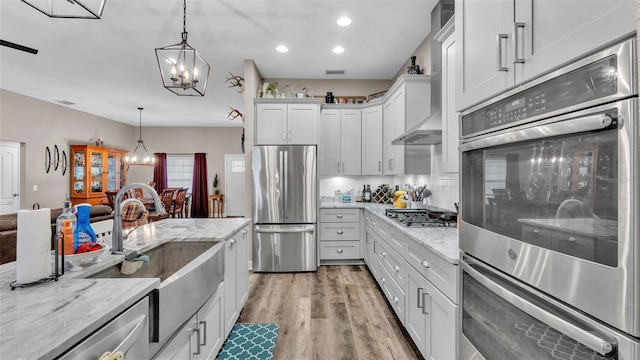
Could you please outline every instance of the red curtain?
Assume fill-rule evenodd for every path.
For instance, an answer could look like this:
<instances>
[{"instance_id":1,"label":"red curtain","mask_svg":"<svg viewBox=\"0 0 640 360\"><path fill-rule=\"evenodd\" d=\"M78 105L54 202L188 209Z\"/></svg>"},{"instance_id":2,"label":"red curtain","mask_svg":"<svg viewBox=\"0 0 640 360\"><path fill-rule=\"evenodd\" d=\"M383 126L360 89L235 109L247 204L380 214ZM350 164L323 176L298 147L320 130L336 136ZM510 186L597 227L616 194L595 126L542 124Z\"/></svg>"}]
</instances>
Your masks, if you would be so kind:
<instances>
[{"instance_id":1,"label":"red curtain","mask_svg":"<svg viewBox=\"0 0 640 360\"><path fill-rule=\"evenodd\" d=\"M164 189L167 188L167 153L154 153L155 162L154 165L154 173L153 180L157 186L155 186L157 194L161 194Z\"/></svg>"},{"instance_id":2,"label":"red curtain","mask_svg":"<svg viewBox=\"0 0 640 360\"><path fill-rule=\"evenodd\" d=\"M204 218L208 217L208 185L206 165L206 153L196 153L194 160L194 169L192 186L191 205L191 216L195 218Z\"/></svg>"}]
</instances>

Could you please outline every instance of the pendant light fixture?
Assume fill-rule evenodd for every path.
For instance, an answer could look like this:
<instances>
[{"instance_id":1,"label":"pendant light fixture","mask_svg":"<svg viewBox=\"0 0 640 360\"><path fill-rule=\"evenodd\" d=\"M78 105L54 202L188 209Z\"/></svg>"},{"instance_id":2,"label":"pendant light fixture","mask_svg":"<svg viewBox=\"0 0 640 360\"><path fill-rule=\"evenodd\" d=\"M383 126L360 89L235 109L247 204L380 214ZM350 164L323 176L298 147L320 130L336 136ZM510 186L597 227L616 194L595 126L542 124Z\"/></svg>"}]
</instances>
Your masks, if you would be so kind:
<instances>
[{"instance_id":1,"label":"pendant light fixture","mask_svg":"<svg viewBox=\"0 0 640 360\"><path fill-rule=\"evenodd\" d=\"M146 148L142 139L141 115L143 108L138 106L139 113L140 111L139 139L135 148L135 149L130 156L126 156L125 160L128 165L134 165L149 166L153 165L155 159L150 156Z\"/></svg>"},{"instance_id":2,"label":"pendant light fixture","mask_svg":"<svg viewBox=\"0 0 640 360\"><path fill-rule=\"evenodd\" d=\"M107 0L21 0L25 3L44 14L52 18L67 18L90 19L100 19L102 15L106 1Z\"/></svg>"},{"instance_id":3,"label":"pendant light fixture","mask_svg":"<svg viewBox=\"0 0 640 360\"><path fill-rule=\"evenodd\" d=\"M183 24L182 41L177 44L155 49L157 60L159 66L164 87L180 96L204 96L206 90L210 69L210 67L206 60L192 47L187 42L186 19L186 0L183 0Z\"/></svg>"}]
</instances>

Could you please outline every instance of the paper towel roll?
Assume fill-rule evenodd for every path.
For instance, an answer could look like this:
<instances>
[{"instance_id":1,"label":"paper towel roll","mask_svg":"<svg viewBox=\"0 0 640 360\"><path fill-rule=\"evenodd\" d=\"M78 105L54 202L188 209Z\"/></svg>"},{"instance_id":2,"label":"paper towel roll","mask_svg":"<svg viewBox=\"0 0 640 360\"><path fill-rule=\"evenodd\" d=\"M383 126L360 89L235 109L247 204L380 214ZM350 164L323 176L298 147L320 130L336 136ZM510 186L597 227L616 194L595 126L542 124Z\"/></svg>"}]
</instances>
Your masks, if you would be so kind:
<instances>
[{"instance_id":1,"label":"paper towel roll","mask_svg":"<svg viewBox=\"0 0 640 360\"><path fill-rule=\"evenodd\" d=\"M50 276L51 274L51 258L50 254L51 242L51 210L47 208L35 210L19 210L17 221L17 282L21 284L31 283Z\"/></svg>"}]
</instances>

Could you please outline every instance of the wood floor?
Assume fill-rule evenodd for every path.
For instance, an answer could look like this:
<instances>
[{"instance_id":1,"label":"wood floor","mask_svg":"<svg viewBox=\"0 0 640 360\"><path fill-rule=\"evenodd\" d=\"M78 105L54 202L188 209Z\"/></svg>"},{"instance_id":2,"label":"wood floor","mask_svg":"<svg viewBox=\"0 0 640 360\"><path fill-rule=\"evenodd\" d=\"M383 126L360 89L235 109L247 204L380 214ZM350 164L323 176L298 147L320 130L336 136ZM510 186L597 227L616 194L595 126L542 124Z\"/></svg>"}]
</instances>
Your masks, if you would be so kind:
<instances>
[{"instance_id":1,"label":"wood floor","mask_svg":"<svg viewBox=\"0 0 640 360\"><path fill-rule=\"evenodd\" d=\"M349 360L392 359L422 359L421 355L403 330L366 267L362 266L320 266L315 273L268 274L262 273L251 273L250 278L250 296L239 319L239 323L278 323L280 327L274 360L337 359Z\"/></svg>"}]
</instances>

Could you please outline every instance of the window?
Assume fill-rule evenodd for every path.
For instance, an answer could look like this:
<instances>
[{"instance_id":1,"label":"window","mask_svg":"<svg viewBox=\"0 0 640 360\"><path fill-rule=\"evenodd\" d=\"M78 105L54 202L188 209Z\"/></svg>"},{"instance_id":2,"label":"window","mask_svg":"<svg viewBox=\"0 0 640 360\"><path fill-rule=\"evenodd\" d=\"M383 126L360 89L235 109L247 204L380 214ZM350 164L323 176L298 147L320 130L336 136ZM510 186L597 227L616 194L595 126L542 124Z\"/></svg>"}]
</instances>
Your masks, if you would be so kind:
<instances>
[{"instance_id":1,"label":"window","mask_svg":"<svg viewBox=\"0 0 640 360\"><path fill-rule=\"evenodd\" d=\"M231 172L236 173L244 173L245 169L244 170L245 164L244 160L232 160L231 167Z\"/></svg>"},{"instance_id":2,"label":"window","mask_svg":"<svg viewBox=\"0 0 640 360\"><path fill-rule=\"evenodd\" d=\"M507 162L506 157L500 157L496 156L496 157L487 158L485 162L485 197L493 197L494 195L492 189L506 189L506 176Z\"/></svg>"},{"instance_id":3,"label":"window","mask_svg":"<svg viewBox=\"0 0 640 360\"><path fill-rule=\"evenodd\" d=\"M190 189L192 185L194 164L194 155L173 155L167 154L167 185L171 188L189 188L188 193L192 193Z\"/></svg>"}]
</instances>

